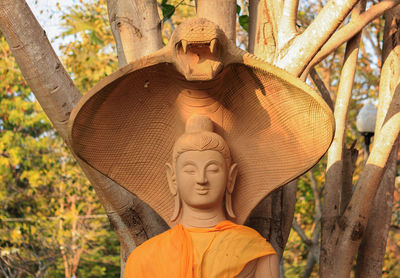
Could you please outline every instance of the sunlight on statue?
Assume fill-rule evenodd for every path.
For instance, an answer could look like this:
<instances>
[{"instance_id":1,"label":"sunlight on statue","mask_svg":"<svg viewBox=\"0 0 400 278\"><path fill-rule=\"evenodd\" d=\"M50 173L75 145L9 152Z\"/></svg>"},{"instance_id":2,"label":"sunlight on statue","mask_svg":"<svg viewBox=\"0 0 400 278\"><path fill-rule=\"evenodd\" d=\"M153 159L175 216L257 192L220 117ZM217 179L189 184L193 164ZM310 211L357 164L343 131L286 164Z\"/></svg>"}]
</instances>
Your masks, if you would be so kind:
<instances>
[{"instance_id":1,"label":"sunlight on statue","mask_svg":"<svg viewBox=\"0 0 400 278\"><path fill-rule=\"evenodd\" d=\"M166 162L167 177L170 190L175 199L174 212L171 219L180 223L173 228L147 241L134 250L129 257L125 270L125 277L200 277L208 278L257 277L279 277L279 266L278 257L272 246L254 230L248 227L236 224L228 220L236 218L232 208L231 195L233 191L238 170L238 165L232 162L229 147L222 137L213 131L213 122L206 116L194 115L188 119L185 132L176 142L173 149L172 165Z\"/></svg>"}]
</instances>

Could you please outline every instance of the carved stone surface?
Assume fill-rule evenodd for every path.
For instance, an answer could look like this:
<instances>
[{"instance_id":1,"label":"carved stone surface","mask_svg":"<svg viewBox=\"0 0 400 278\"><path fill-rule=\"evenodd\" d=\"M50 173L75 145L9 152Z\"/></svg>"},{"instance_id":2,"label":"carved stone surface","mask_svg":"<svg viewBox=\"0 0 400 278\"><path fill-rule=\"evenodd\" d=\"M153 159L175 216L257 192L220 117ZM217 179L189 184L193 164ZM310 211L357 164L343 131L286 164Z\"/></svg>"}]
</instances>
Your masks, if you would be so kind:
<instances>
[{"instance_id":1,"label":"carved stone surface","mask_svg":"<svg viewBox=\"0 0 400 278\"><path fill-rule=\"evenodd\" d=\"M236 215L235 222L242 225L255 205L272 191L305 172L317 162L330 145L334 130L334 119L329 108L316 92L301 81L284 71L266 63L236 47L216 25L204 19L191 19L178 27L166 47L151 55L127 65L103 80L84 96L71 115L70 126L70 138L74 149L79 157L136 195L156 210L170 225L175 225L170 220L174 206L174 200L169 192L163 164L170 159L175 140L183 133L186 120L193 114L207 115L216 125L216 132L222 136L230 146L233 160L239 165L235 190L232 195L233 209Z\"/></svg>"}]
</instances>

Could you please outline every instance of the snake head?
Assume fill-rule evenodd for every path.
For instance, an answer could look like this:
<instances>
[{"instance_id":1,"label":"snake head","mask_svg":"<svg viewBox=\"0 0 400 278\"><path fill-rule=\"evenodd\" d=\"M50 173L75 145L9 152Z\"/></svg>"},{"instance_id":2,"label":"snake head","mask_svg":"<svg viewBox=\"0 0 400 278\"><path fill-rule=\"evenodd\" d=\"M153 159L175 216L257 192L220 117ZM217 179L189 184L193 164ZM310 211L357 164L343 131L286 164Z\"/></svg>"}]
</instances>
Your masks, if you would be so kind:
<instances>
[{"instance_id":1,"label":"snake head","mask_svg":"<svg viewBox=\"0 0 400 278\"><path fill-rule=\"evenodd\" d=\"M224 50L224 43L228 40L222 31L217 25L210 21L203 18L195 18L183 22L175 31L171 38L170 42L174 48L175 65L178 71L189 81L204 81L213 79L216 75L222 71L223 67L223 63L222 59Z\"/></svg>"}]
</instances>

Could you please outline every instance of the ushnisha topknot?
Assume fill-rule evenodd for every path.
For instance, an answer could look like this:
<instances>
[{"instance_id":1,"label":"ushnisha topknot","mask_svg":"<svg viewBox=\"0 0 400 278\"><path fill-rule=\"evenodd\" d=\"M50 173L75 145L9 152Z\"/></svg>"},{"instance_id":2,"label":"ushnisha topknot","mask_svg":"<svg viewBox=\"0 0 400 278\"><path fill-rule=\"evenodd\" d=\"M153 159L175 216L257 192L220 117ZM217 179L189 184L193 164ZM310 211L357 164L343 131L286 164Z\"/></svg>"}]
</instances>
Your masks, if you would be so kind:
<instances>
[{"instance_id":1,"label":"ushnisha topknot","mask_svg":"<svg viewBox=\"0 0 400 278\"><path fill-rule=\"evenodd\" d=\"M185 133L192 133L208 131L208 132L212 132L214 131L214 127L213 123L210 118L204 115L193 114L188 120L187 120L185 128Z\"/></svg>"},{"instance_id":2,"label":"ushnisha topknot","mask_svg":"<svg viewBox=\"0 0 400 278\"><path fill-rule=\"evenodd\" d=\"M175 165L176 161L180 154L189 151L202 151L211 150L216 151L221 153L224 158L226 162L227 168L231 163L231 157L230 150L226 142L221 136L214 132L214 125L211 119L205 115L201 115L195 114L190 116L186 123L185 129L185 133L179 137L174 146L173 150L172 161L173 165Z\"/></svg>"}]
</instances>

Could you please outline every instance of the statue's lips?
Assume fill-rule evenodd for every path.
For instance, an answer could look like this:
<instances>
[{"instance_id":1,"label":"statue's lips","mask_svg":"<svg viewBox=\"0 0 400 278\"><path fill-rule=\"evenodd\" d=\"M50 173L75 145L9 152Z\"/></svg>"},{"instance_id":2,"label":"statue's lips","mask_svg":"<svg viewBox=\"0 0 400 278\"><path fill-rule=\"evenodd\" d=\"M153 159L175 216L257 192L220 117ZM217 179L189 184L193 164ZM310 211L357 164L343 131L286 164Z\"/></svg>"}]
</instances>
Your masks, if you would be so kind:
<instances>
[{"instance_id":1,"label":"statue's lips","mask_svg":"<svg viewBox=\"0 0 400 278\"><path fill-rule=\"evenodd\" d=\"M194 191L200 195L205 195L209 192L209 188L207 187L195 187L194 189L196 190Z\"/></svg>"}]
</instances>

